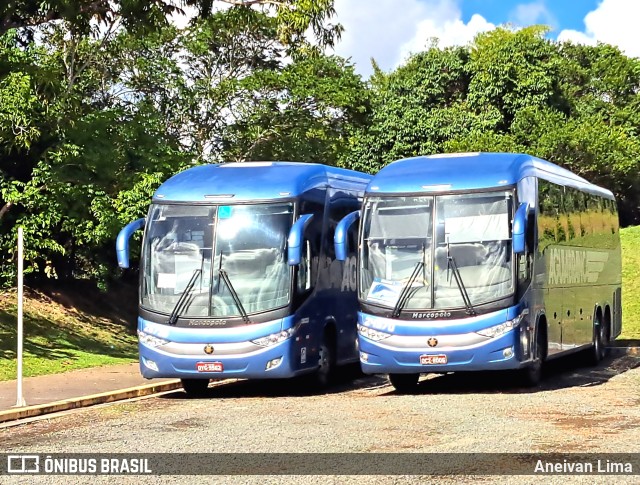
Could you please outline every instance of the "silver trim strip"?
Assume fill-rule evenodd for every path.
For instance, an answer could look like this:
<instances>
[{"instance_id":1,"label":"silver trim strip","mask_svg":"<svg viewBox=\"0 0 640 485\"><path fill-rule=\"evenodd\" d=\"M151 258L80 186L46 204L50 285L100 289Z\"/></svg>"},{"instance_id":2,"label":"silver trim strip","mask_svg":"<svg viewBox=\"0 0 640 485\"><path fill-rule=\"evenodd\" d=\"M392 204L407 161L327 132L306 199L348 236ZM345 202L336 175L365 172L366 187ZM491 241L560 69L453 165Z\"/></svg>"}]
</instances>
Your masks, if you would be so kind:
<instances>
[{"instance_id":1,"label":"silver trim strip","mask_svg":"<svg viewBox=\"0 0 640 485\"><path fill-rule=\"evenodd\" d=\"M428 349L435 350L453 348L459 348L476 346L493 339L490 337L486 337L471 331L471 333L448 335L426 336L404 336L392 335L391 337L380 340L379 343L385 346L406 349ZM437 339L437 345L432 347L427 342L432 338Z\"/></svg>"},{"instance_id":2,"label":"silver trim strip","mask_svg":"<svg viewBox=\"0 0 640 485\"><path fill-rule=\"evenodd\" d=\"M254 353L267 348L247 341L242 342L230 343L186 343L172 342L156 347L157 350L176 355L192 356L206 358L213 358L225 356L229 356ZM214 349L213 353L209 354L205 353L204 349L207 345L211 345Z\"/></svg>"}]
</instances>

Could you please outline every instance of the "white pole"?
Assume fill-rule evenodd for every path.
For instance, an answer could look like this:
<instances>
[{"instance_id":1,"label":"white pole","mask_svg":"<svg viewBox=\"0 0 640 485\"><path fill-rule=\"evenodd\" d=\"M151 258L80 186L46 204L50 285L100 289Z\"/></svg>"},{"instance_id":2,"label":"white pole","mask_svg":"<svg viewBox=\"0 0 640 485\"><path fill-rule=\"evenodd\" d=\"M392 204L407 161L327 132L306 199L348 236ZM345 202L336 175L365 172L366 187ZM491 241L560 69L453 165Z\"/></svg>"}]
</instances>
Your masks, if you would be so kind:
<instances>
[{"instance_id":1,"label":"white pole","mask_svg":"<svg viewBox=\"0 0 640 485\"><path fill-rule=\"evenodd\" d=\"M23 290L23 228L18 226L18 289L17 330L17 394L16 407L27 406L23 395L22 377L23 375Z\"/></svg>"}]
</instances>

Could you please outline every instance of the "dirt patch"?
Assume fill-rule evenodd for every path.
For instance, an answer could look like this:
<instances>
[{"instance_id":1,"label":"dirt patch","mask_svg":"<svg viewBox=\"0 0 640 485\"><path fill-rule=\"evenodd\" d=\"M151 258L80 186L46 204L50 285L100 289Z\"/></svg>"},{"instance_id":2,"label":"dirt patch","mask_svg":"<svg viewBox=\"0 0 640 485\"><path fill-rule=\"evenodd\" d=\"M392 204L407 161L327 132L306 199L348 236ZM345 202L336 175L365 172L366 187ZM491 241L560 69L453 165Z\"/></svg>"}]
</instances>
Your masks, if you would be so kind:
<instances>
[{"instance_id":1,"label":"dirt patch","mask_svg":"<svg viewBox=\"0 0 640 485\"><path fill-rule=\"evenodd\" d=\"M561 415L554 415L546 418L558 427L578 433L588 430L592 431L596 429L602 432L609 433L613 433L624 430L640 429L640 419L620 416L613 419L602 415L579 416Z\"/></svg>"},{"instance_id":2,"label":"dirt patch","mask_svg":"<svg viewBox=\"0 0 640 485\"><path fill-rule=\"evenodd\" d=\"M177 429L196 429L202 427L202 421L198 419L188 418L187 419L176 421L168 424L168 426Z\"/></svg>"}]
</instances>

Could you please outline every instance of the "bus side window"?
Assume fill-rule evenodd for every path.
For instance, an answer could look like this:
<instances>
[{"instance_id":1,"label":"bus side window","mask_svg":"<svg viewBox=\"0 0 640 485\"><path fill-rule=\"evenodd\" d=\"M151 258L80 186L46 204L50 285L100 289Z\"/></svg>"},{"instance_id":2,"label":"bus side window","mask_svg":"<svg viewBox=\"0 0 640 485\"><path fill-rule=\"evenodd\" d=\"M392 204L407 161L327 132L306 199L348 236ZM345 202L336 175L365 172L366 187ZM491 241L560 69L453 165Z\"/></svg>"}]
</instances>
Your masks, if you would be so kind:
<instances>
[{"instance_id":1,"label":"bus side window","mask_svg":"<svg viewBox=\"0 0 640 485\"><path fill-rule=\"evenodd\" d=\"M611 205L610 209L611 215L611 224L612 228L611 230L612 234L615 234L619 232L619 223L617 207L617 203L614 199L614 201L611 201Z\"/></svg>"},{"instance_id":2,"label":"bus side window","mask_svg":"<svg viewBox=\"0 0 640 485\"><path fill-rule=\"evenodd\" d=\"M579 194L580 194L579 205L577 208L579 216L579 231L577 231L577 236L583 238L590 233L589 232L590 224L587 209L587 204L588 194L580 191ZM582 241L581 245L585 243Z\"/></svg>"},{"instance_id":3,"label":"bus side window","mask_svg":"<svg viewBox=\"0 0 640 485\"><path fill-rule=\"evenodd\" d=\"M529 211L527 215L527 223L525 239L525 253L517 256L518 278L518 294L521 296L528 286L532 276L533 268L534 253L536 249L536 209L539 205L536 199L536 189L537 183L535 177L524 177L518 184L518 195L520 203L524 202L529 204Z\"/></svg>"},{"instance_id":4,"label":"bus side window","mask_svg":"<svg viewBox=\"0 0 640 485\"><path fill-rule=\"evenodd\" d=\"M612 230L612 222L610 206L612 202L611 200L602 198L602 212L604 231L608 235L615 233Z\"/></svg>"},{"instance_id":5,"label":"bus side window","mask_svg":"<svg viewBox=\"0 0 640 485\"><path fill-rule=\"evenodd\" d=\"M322 245L322 238L324 210L323 204L315 201L306 200L302 202L300 214L313 214L313 218L306 229L304 235L304 245L301 260L297 272L297 290L299 294L305 294L314 287L318 277L318 268Z\"/></svg>"},{"instance_id":6,"label":"bus side window","mask_svg":"<svg viewBox=\"0 0 640 485\"><path fill-rule=\"evenodd\" d=\"M535 235L536 231L535 222L535 210L530 210L527 219L526 245L524 254L520 254L517 256L518 270L518 294L521 296L528 286L531 279L533 268L533 264L535 245Z\"/></svg>"},{"instance_id":7,"label":"bus side window","mask_svg":"<svg viewBox=\"0 0 640 485\"><path fill-rule=\"evenodd\" d=\"M587 210L589 221L590 230L589 233L594 235L602 232L602 223L601 219L602 217L599 197L593 194L588 194L587 201Z\"/></svg>"},{"instance_id":8,"label":"bus side window","mask_svg":"<svg viewBox=\"0 0 640 485\"><path fill-rule=\"evenodd\" d=\"M538 199L539 205L538 228L538 251L543 254L545 249L556 242L558 237L558 227L560 218L559 209L561 201L560 198L560 193L557 186L543 179L538 179Z\"/></svg>"},{"instance_id":9,"label":"bus side window","mask_svg":"<svg viewBox=\"0 0 640 485\"><path fill-rule=\"evenodd\" d=\"M309 240L305 238L301 261L300 262L298 270L297 287L298 293L304 293L311 288L311 264L312 258Z\"/></svg>"},{"instance_id":10,"label":"bus side window","mask_svg":"<svg viewBox=\"0 0 640 485\"><path fill-rule=\"evenodd\" d=\"M335 254L333 240L338 223L347 215L359 209L360 204L357 198L337 190L331 190L330 194L332 199L328 202L329 210L328 230L326 236L326 251L327 255L331 260L335 260ZM357 240L358 222L351 225L347 234L348 242L348 248L350 253L357 251Z\"/></svg>"},{"instance_id":11,"label":"bus side window","mask_svg":"<svg viewBox=\"0 0 640 485\"><path fill-rule=\"evenodd\" d=\"M579 232L579 221L576 225L576 208L578 204L576 190L570 187L565 187L564 209L565 209L567 225L566 240L573 242Z\"/></svg>"},{"instance_id":12,"label":"bus side window","mask_svg":"<svg viewBox=\"0 0 640 485\"><path fill-rule=\"evenodd\" d=\"M568 197L564 186L553 184L553 191L555 198L555 203L557 208L556 233L556 242L561 244L570 240L569 227L569 222L567 206L569 203Z\"/></svg>"}]
</instances>

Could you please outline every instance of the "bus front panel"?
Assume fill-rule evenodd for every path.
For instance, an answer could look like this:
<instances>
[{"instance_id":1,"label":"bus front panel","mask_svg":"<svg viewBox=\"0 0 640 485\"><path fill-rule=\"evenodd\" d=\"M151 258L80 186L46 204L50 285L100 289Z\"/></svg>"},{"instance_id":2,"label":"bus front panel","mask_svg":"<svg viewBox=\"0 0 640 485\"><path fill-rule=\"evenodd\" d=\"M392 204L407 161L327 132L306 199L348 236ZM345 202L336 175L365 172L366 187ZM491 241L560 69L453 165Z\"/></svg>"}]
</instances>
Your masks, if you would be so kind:
<instances>
[{"instance_id":1,"label":"bus front panel","mask_svg":"<svg viewBox=\"0 0 640 485\"><path fill-rule=\"evenodd\" d=\"M166 377L215 379L234 378L281 378L295 376L300 370L298 353L294 348L297 329L294 316L263 323L225 329L212 329L173 327L152 323L139 317L138 324L140 367L142 375L146 378Z\"/></svg>"},{"instance_id":2,"label":"bus front panel","mask_svg":"<svg viewBox=\"0 0 640 485\"><path fill-rule=\"evenodd\" d=\"M435 320L404 320L392 319L359 313L359 338L360 360L363 371L369 374L424 373L437 372L518 369L527 364L530 353L530 331L525 322L527 312L516 306L504 310L461 319Z\"/></svg>"}]
</instances>

